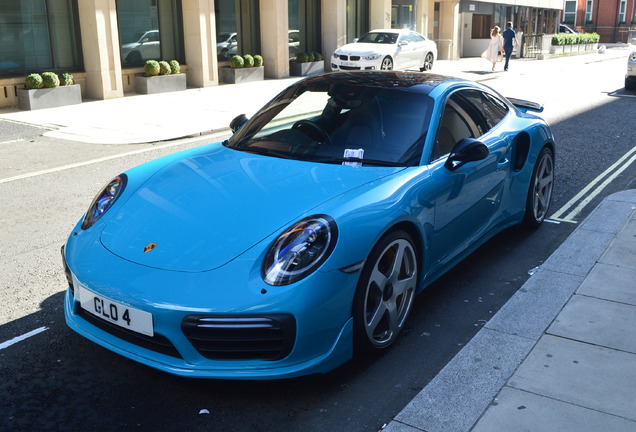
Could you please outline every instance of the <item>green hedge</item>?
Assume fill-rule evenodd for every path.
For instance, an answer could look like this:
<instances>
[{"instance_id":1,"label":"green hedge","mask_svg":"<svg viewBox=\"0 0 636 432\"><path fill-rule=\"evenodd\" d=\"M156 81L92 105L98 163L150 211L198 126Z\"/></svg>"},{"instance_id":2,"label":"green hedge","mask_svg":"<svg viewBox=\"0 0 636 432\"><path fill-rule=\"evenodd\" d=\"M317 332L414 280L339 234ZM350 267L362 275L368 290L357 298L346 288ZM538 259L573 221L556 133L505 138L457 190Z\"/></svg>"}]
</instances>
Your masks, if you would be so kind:
<instances>
[{"instance_id":1,"label":"green hedge","mask_svg":"<svg viewBox=\"0 0 636 432\"><path fill-rule=\"evenodd\" d=\"M552 35L552 45L555 46L571 45L582 44L591 44L599 42L600 36L596 33L580 33L576 34L564 33Z\"/></svg>"}]
</instances>

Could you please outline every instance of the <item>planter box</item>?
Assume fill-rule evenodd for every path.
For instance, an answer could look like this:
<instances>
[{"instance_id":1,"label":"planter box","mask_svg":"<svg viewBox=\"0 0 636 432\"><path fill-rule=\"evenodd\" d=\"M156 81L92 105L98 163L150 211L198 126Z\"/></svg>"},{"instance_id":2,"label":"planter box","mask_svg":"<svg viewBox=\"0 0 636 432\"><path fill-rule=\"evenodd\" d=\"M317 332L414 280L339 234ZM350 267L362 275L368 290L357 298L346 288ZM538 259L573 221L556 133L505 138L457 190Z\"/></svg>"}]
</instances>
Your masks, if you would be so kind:
<instances>
[{"instance_id":1,"label":"planter box","mask_svg":"<svg viewBox=\"0 0 636 432\"><path fill-rule=\"evenodd\" d=\"M18 101L18 108L25 110L33 110L57 107L74 104L78 104L82 102L80 85L75 84L70 86L61 86L52 88L30 89L23 88L17 89Z\"/></svg>"},{"instance_id":2,"label":"planter box","mask_svg":"<svg viewBox=\"0 0 636 432\"><path fill-rule=\"evenodd\" d=\"M295 76L305 76L322 73L324 72L324 61L316 61L314 62L306 62L300 63L294 62L290 62L290 75Z\"/></svg>"},{"instance_id":3,"label":"planter box","mask_svg":"<svg viewBox=\"0 0 636 432\"><path fill-rule=\"evenodd\" d=\"M153 94L167 92L186 90L186 75L182 73L183 74L153 76L151 77L141 76L135 76L135 92L142 94Z\"/></svg>"},{"instance_id":4,"label":"planter box","mask_svg":"<svg viewBox=\"0 0 636 432\"><path fill-rule=\"evenodd\" d=\"M551 45L550 50L550 54L557 54L557 55L565 53L564 52L564 46L562 45Z\"/></svg>"},{"instance_id":5,"label":"planter box","mask_svg":"<svg viewBox=\"0 0 636 432\"><path fill-rule=\"evenodd\" d=\"M247 82L263 80L264 78L264 66L259 67L245 68L240 68L222 67L222 79L224 83L243 83Z\"/></svg>"}]
</instances>

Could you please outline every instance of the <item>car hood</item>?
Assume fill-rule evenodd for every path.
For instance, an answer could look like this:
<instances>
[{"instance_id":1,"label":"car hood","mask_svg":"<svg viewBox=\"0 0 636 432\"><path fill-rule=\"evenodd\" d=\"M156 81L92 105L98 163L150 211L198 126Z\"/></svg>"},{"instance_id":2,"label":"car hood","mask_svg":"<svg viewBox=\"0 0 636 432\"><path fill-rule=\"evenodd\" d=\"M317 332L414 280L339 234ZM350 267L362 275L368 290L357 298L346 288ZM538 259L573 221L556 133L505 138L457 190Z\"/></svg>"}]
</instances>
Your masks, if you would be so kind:
<instances>
[{"instance_id":1,"label":"car hood","mask_svg":"<svg viewBox=\"0 0 636 432\"><path fill-rule=\"evenodd\" d=\"M113 208L101 234L101 242L108 250L124 259L143 265L170 270L192 272L212 270L227 263L277 231L286 228L307 212L326 201L366 183L399 171L404 168L356 167L295 161L250 154L220 147L209 153L190 157L170 164L151 177L130 195L121 196L126 201L117 208Z\"/></svg>"},{"instance_id":2,"label":"car hood","mask_svg":"<svg viewBox=\"0 0 636 432\"><path fill-rule=\"evenodd\" d=\"M352 55L361 55L359 56L367 55L375 53L379 53L386 54L395 52L397 45L393 44L364 43L363 43L352 43L343 46L335 51L339 54Z\"/></svg>"}]
</instances>

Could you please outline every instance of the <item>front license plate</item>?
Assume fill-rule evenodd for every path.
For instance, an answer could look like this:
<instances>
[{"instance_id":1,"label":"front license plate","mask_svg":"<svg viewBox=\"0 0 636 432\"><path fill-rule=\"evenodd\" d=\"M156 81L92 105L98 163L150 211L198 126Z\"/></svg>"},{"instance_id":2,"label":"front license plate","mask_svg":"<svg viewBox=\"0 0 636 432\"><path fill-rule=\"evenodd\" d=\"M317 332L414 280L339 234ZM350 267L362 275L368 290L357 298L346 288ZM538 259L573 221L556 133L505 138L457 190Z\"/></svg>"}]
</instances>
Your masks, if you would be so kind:
<instances>
[{"instance_id":1,"label":"front license plate","mask_svg":"<svg viewBox=\"0 0 636 432\"><path fill-rule=\"evenodd\" d=\"M88 312L107 321L127 329L150 336L154 335L152 314L113 301L98 295L80 286L79 289L81 307Z\"/></svg>"},{"instance_id":2,"label":"front license plate","mask_svg":"<svg viewBox=\"0 0 636 432\"><path fill-rule=\"evenodd\" d=\"M347 66L351 67L356 66L356 63L354 62L350 62L346 61L348 62L342 62L343 66Z\"/></svg>"}]
</instances>

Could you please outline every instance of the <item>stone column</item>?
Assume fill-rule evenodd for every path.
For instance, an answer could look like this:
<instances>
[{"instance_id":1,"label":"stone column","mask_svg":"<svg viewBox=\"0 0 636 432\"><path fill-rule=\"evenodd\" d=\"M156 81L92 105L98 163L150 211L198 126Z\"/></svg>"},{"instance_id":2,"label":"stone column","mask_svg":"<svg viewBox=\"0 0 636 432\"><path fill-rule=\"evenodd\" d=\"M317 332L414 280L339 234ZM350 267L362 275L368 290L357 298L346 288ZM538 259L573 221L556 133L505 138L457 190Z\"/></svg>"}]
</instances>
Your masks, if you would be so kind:
<instances>
[{"instance_id":1,"label":"stone column","mask_svg":"<svg viewBox=\"0 0 636 432\"><path fill-rule=\"evenodd\" d=\"M219 80L217 70L217 56L215 40L216 40L216 30L214 6L214 0L182 0L185 61L187 66L186 76L188 85L192 87L207 87L218 85Z\"/></svg>"},{"instance_id":2,"label":"stone column","mask_svg":"<svg viewBox=\"0 0 636 432\"><path fill-rule=\"evenodd\" d=\"M289 77L289 51L288 18L288 5L287 0L261 0L259 5L260 13L261 48L265 69L265 76L271 78L282 78Z\"/></svg>"},{"instance_id":3,"label":"stone column","mask_svg":"<svg viewBox=\"0 0 636 432\"><path fill-rule=\"evenodd\" d=\"M338 48L346 43L346 0L322 0L321 9L322 35L322 45L325 58L325 64L326 70L331 70L331 57L333 52Z\"/></svg>"},{"instance_id":4,"label":"stone column","mask_svg":"<svg viewBox=\"0 0 636 432\"><path fill-rule=\"evenodd\" d=\"M387 28L391 28L391 7L392 5L391 0L370 0L369 4L370 14L370 30L377 29Z\"/></svg>"},{"instance_id":5,"label":"stone column","mask_svg":"<svg viewBox=\"0 0 636 432\"><path fill-rule=\"evenodd\" d=\"M124 97L120 54L116 4L116 0L94 0L92 1L78 1L78 7L83 56L86 75L85 93L87 97L103 100Z\"/></svg>"}]
</instances>

